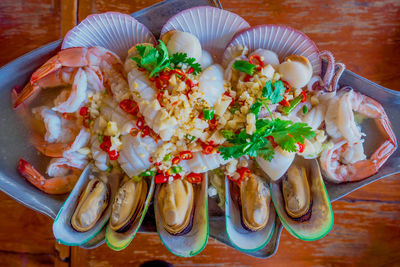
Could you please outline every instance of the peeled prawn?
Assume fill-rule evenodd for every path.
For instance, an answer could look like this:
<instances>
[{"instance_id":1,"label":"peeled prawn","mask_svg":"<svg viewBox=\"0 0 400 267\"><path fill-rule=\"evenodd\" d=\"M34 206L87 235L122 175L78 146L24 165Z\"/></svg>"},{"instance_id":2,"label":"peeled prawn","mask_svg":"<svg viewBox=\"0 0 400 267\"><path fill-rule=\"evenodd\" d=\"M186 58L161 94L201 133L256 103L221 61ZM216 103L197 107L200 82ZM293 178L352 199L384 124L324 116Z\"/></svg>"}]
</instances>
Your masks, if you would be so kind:
<instances>
[{"instance_id":1,"label":"peeled prawn","mask_svg":"<svg viewBox=\"0 0 400 267\"><path fill-rule=\"evenodd\" d=\"M344 101L338 109L337 122L338 120L338 128L343 136L343 138L338 140L332 148L325 150L320 156L321 166L331 181L336 182L357 181L365 178L377 173L380 168L397 148L397 140L392 128L389 120L381 104L369 97L353 91L348 91L339 98ZM354 120L353 110L358 112L366 116L374 119L385 140L372 155L369 159L355 161L348 159L354 157L355 150L351 154L347 146L353 147L360 152L357 146L361 139L361 134ZM350 162L347 164L342 162ZM360 157L363 158L362 154Z\"/></svg>"},{"instance_id":2,"label":"peeled prawn","mask_svg":"<svg viewBox=\"0 0 400 267\"><path fill-rule=\"evenodd\" d=\"M72 81L77 82L83 80L83 73L88 73L90 77L90 85L98 84L93 87L103 87L98 83L104 79L104 83L109 86L110 90L119 102L123 100L128 91L128 86L122 72L123 68L122 63L117 55L107 49L99 47L75 47L62 50L32 74L30 81L25 87L14 103L15 108L31 96L37 94L41 88L59 86ZM84 67L93 69L77 73L79 80L71 79L71 75L75 68L84 68ZM97 74L98 78L92 78Z\"/></svg>"}]
</instances>

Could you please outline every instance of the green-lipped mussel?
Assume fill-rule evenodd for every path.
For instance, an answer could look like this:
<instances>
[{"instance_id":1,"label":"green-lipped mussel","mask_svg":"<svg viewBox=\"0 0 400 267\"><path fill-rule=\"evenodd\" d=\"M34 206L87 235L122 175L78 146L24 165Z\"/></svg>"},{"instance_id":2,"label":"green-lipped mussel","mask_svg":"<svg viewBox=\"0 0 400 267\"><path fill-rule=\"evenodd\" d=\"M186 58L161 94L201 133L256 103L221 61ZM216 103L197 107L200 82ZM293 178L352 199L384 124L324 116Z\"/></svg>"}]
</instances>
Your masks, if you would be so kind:
<instances>
[{"instance_id":1,"label":"green-lipped mussel","mask_svg":"<svg viewBox=\"0 0 400 267\"><path fill-rule=\"evenodd\" d=\"M112 212L106 231L106 242L109 247L115 250L121 250L129 245L140 226L149 205L154 189L154 178L151 179L151 182L144 178L138 181L125 177L125 178L114 199L112 206Z\"/></svg>"},{"instance_id":2,"label":"green-lipped mussel","mask_svg":"<svg viewBox=\"0 0 400 267\"><path fill-rule=\"evenodd\" d=\"M289 233L302 240L315 240L323 237L329 232L333 224L333 214L328 195L323 181L318 163L316 159L307 160L297 156L294 161L283 178L279 181L270 184L271 194L275 208L282 223Z\"/></svg>"},{"instance_id":3,"label":"green-lipped mussel","mask_svg":"<svg viewBox=\"0 0 400 267\"><path fill-rule=\"evenodd\" d=\"M208 196L207 192L208 182L208 174L202 174L202 181L198 184L193 184L184 179L179 179L159 185L156 192L154 208L155 208L156 223L158 232L163 243L173 254L180 256L187 257L195 255L202 251L206 244L208 239Z\"/></svg>"},{"instance_id":4,"label":"green-lipped mussel","mask_svg":"<svg viewBox=\"0 0 400 267\"><path fill-rule=\"evenodd\" d=\"M84 191L81 195L78 201L78 204L71 219L71 224L74 229L80 232L84 232L90 230L95 224L101 216L103 212L109 204L110 200L110 187L104 182L98 178L93 178L95 179L90 180Z\"/></svg>"},{"instance_id":5,"label":"green-lipped mussel","mask_svg":"<svg viewBox=\"0 0 400 267\"><path fill-rule=\"evenodd\" d=\"M256 174L252 173L239 184L226 178L225 183L226 192L225 203L225 211L226 229L228 237L232 244L241 251L256 251L262 248L269 242L275 227L275 211L272 205L269 189L265 182Z\"/></svg>"}]
</instances>

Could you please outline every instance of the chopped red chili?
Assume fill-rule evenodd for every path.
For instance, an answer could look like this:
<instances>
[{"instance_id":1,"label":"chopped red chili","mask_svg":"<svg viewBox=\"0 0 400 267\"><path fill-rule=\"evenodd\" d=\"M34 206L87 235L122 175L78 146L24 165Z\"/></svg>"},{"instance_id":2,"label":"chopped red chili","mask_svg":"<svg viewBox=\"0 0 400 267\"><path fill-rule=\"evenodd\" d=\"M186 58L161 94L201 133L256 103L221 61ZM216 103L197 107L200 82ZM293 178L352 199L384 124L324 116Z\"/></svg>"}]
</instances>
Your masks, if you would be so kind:
<instances>
[{"instance_id":1,"label":"chopped red chili","mask_svg":"<svg viewBox=\"0 0 400 267\"><path fill-rule=\"evenodd\" d=\"M139 129L135 128L131 128L130 132L129 133L130 135L134 137L138 135L139 131Z\"/></svg>"},{"instance_id":2,"label":"chopped red chili","mask_svg":"<svg viewBox=\"0 0 400 267\"><path fill-rule=\"evenodd\" d=\"M218 122L215 117L214 118L208 121L209 126L210 130L213 130L217 128L218 124Z\"/></svg>"},{"instance_id":3,"label":"chopped red chili","mask_svg":"<svg viewBox=\"0 0 400 267\"><path fill-rule=\"evenodd\" d=\"M119 105L122 110L127 113L129 113L135 115L138 111L138 107L137 103L133 100L129 99L125 99L121 101Z\"/></svg>"},{"instance_id":4,"label":"chopped red chili","mask_svg":"<svg viewBox=\"0 0 400 267\"><path fill-rule=\"evenodd\" d=\"M290 107L290 103L286 98L285 96L282 101L279 102L279 104L283 106Z\"/></svg>"},{"instance_id":5,"label":"chopped red chili","mask_svg":"<svg viewBox=\"0 0 400 267\"><path fill-rule=\"evenodd\" d=\"M150 134L150 128L148 126L144 126L142 130L141 137L144 137Z\"/></svg>"},{"instance_id":6,"label":"chopped red chili","mask_svg":"<svg viewBox=\"0 0 400 267\"><path fill-rule=\"evenodd\" d=\"M192 67L191 67L185 72L188 74L190 74L194 72L194 68Z\"/></svg>"},{"instance_id":7,"label":"chopped red chili","mask_svg":"<svg viewBox=\"0 0 400 267\"><path fill-rule=\"evenodd\" d=\"M160 91L157 95L157 99L161 107L164 107L163 102L162 104L164 92L162 91Z\"/></svg>"},{"instance_id":8,"label":"chopped red chili","mask_svg":"<svg viewBox=\"0 0 400 267\"><path fill-rule=\"evenodd\" d=\"M197 85L198 84L194 84L192 80L188 79L187 78L185 82L187 86L191 89Z\"/></svg>"},{"instance_id":9,"label":"chopped red chili","mask_svg":"<svg viewBox=\"0 0 400 267\"><path fill-rule=\"evenodd\" d=\"M145 123L143 117L139 117L141 118L138 118L136 125L139 129L143 129L145 125Z\"/></svg>"},{"instance_id":10,"label":"chopped red chili","mask_svg":"<svg viewBox=\"0 0 400 267\"><path fill-rule=\"evenodd\" d=\"M84 117L83 122L82 122L84 127L86 128L90 128L90 124L91 122L90 117Z\"/></svg>"},{"instance_id":11,"label":"chopped red chili","mask_svg":"<svg viewBox=\"0 0 400 267\"><path fill-rule=\"evenodd\" d=\"M303 153L305 149L305 145L298 142L295 144L297 145L297 149L298 153Z\"/></svg>"},{"instance_id":12,"label":"chopped red chili","mask_svg":"<svg viewBox=\"0 0 400 267\"><path fill-rule=\"evenodd\" d=\"M178 69L174 69L173 72L181 76L181 79L184 79L186 75L185 74L182 70Z\"/></svg>"},{"instance_id":13,"label":"chopped red chili","mask_svg":"<svg viewBox=\"0 0 400 267\"><path fill-rule=\"evenodd\" d=\"M81 116L87 116L88 114L88 107L84 106L85 107L81 107L79 113Z\"/></svg>"},{"instance_id":14,"label":"chopped red chili","mask_svg":"<svg viewBox=\"0 0 400 267\"><path fill-rule=\"evenodd\" d=\"M303 89L301 93L302 97L301 103L302 101L302 103L306 102L307 98L307 92L304 90Z\"/></svg>"},{"instance_id":15,"label":"chopped red chili","mask_svg":"<svg viewBox=\"0 0 400 267\"><path fill-rule=\"evenodd\" d=\"M249 63L256 65L258 65L257 70L259 71L264 67L264 63L259 55L253 55L249 57ZM253 59L255 59L259 62L257 63L253 62Z\"/></svg>"},{"instance_id":16,"label":"chopped red chili","mask_svg":"<svg viewBox=\"0 0 400 267\"><path fill-rule=\"evenodd\" d=\"M179 156L175 156L172 160L172 164L176 165L177 164L181 161L181 158Z\"/></svg>"},{"instance_id":17,"label":"chopped red chili","mask_svg":"<svg viewBox=\"0 0 400 267\"><path fill-rule=\"evenodd\" d=\"M276 148L278 145L274 140L273 136L269 135L271 136L264 137L269 141L270 141L273 147Z\"/></svg>"},{"instance_id":18,"label":"chopped red chili","mask_svg":"<svg viewBox=\"0 0 400 267\"><path fill-rule=\"evenodd\" d=\"M74 120L77 118L72 114L66 113L62 113L62 117L66 120Z\"/></svg>"},{"instance_id":19,"label":"chopped red chili","mask_svg":"<svg viewBox=\"0 0 400 267\"><path fill-rule=\"evenodd\" d=\"M246 74L246 75L243 80L245 82L249 82L250 80L253 76Z\"/></svg>"},{"instance_id":20,"label":"chopped red chili","mask_svg":"<svg viewBox=\"0 0 400 267\"><path fill-rule=\"evenodd\" d=\"M289 83L283 80L282 81L284 86L286 90L285 89L285 93L288 93L291 89L291 87Z\"/></svg>"},{"instance_id":21,"label":"chopped red chili","mask_svg":"<svg viewBox=\"0 0 400 267\"><path fill-rule=\"evenodd\" d=\"M252 174L251 170L245 167L240 167L242 168L237 169L238 174L239 172L240 177L238 181L237 182L239 183L248 177Z\"/></svg>"},{"instance_id":22,"label":"chopped red chili","mask_svg":"<svg viewBox=\"0 0 400 267\"><path fill-rule=\"evenodd\" d=\"M101 144L100 145L100 149L101 149L106 152L108 152L111 147L111 140L109 136L103 136L103 140Z\"/></svg>"},{"instance_id":23,"label":"chopped red chili","mask_svg":"<svg viewBox=\"0 0 400 267\"><path fill-rule=\"evenodd\" d=\"M201 174L197 173L191 173L189 174L188 174L186 178L190 183L194 183L196 184L201 182L202 181L202 177Z\"/></svg>"},{"instance_id":24,"label":"chopped red chili","mask_svg":"<svg viewBox=\"0 0 400 267\"><path fill-rule=\"evenodd\" d=\"M157 184L164 183L168 181L168 176L163 173L159 173L155 175L155 183Z\"/></svg>"},{"instance_id":25,"label":"chopped red chili","mask_svg":"<svg viewBox=\"0 0 400 267\"><path fill-rule=\"evenodd\" d=\"M193 158L193 156L192 152L188 151L181 151L179 155L182 160L188 160Z\"/></svg>"},{"instance_id":26,"label":"chopped red chili","mask_svg":"<svg viewBox=\"0 0 400 267\"><path fill-rule=\"evenodd\" d=\"M110 150L108 153L110 160L117 160L119 156L119 152L116 150Z\"/></svg>"}]
</instances>

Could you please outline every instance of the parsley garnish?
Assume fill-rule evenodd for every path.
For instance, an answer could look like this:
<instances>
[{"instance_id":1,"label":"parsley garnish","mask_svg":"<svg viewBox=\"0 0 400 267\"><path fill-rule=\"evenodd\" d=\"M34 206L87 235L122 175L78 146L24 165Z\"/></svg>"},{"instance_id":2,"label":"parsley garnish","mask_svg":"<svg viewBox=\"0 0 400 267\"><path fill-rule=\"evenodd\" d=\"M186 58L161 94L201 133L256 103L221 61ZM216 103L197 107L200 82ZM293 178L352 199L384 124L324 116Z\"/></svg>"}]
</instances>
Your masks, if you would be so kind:
<instances>
[{"instance_id":1,"label":"parsley garnish","mask_svg":"<svg viewBox=\"0 0 400 267\"><path fill-rule=\"evenodd\" d=\"M197 74L201 72L201 67L199 63L195 63L196 58L188 58L186 53L176 53L169 57L168 51L165 44L159 39L159 44L155 47L148 45L137 45L136 48L138 52L139 56L131 58L137 63L140 68L143 68L150 72L149 77L157 76L158 73L162 71L166 68L180 68L176 66L180 63L186 64L193 68L193 73Z\"/></svg>"},{"instance_id":2,"label":"parsley garnish","mask_svg":"<svg viewBox=\"0 0 400 267\"><path fill-rule=\"evenodd\" d=\"M262 90L262 98L260 99L251 106L250 111L257 116L263 104L267 108L270 114L271 119L257 119L256 124L256 129L254 133L250 135L243 130L237 134L227 130L222 130L221 133L224 137L231 145L226 147L220 145L219 150L223 158L226 160L230 158L238 158L245 155L253 157L260 156L271 162L275 153L274 148L276 145L289 152L296 152L297 149L296 142L303 144L305 139L309 139L315 136L315 132L305 123L295 123L289 120L282 120L278 118L274 119L267 105L267 100L275 104L282 101L285 88L281 80L276 82L272 85L271 81L268 81Z\"/></svg>"}]
</instances>

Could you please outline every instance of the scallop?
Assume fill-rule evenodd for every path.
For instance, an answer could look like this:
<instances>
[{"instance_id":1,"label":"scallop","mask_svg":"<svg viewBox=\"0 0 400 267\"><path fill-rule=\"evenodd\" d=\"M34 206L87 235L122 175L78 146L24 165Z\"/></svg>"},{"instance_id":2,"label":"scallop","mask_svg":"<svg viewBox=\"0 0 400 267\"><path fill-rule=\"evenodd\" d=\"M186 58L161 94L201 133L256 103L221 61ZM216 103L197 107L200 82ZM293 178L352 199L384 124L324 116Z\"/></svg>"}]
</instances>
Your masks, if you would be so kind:
<instances>
[{"instance_id":1,"label":"scallop","mask_svg":"<svg viewBox=\"0 0 400 267\"><path fill-rule=\"evenodd\" d=\"M186 53L189 58L191 57L196 59L198 62L202 57L202 48L199 39L191 33L174 30L169 32L165 33L162 39L166 45L169 55L177 53Z\"/></svg>"},{"instance_id":2,"label":"scallop","mask_svg":"<svg viewBox=\"0 0 400 267\"><path fill-rule=\"evenodd\" d=\"M281 75L281 78L287 82L292 86L296 88L301 88L307 85L311 78L313 73L313 69L311 64L307 58L303 56L299 55L291 55L285 59L285 61L278 66L278 70Z\"/></svg>"}]
</instances>

